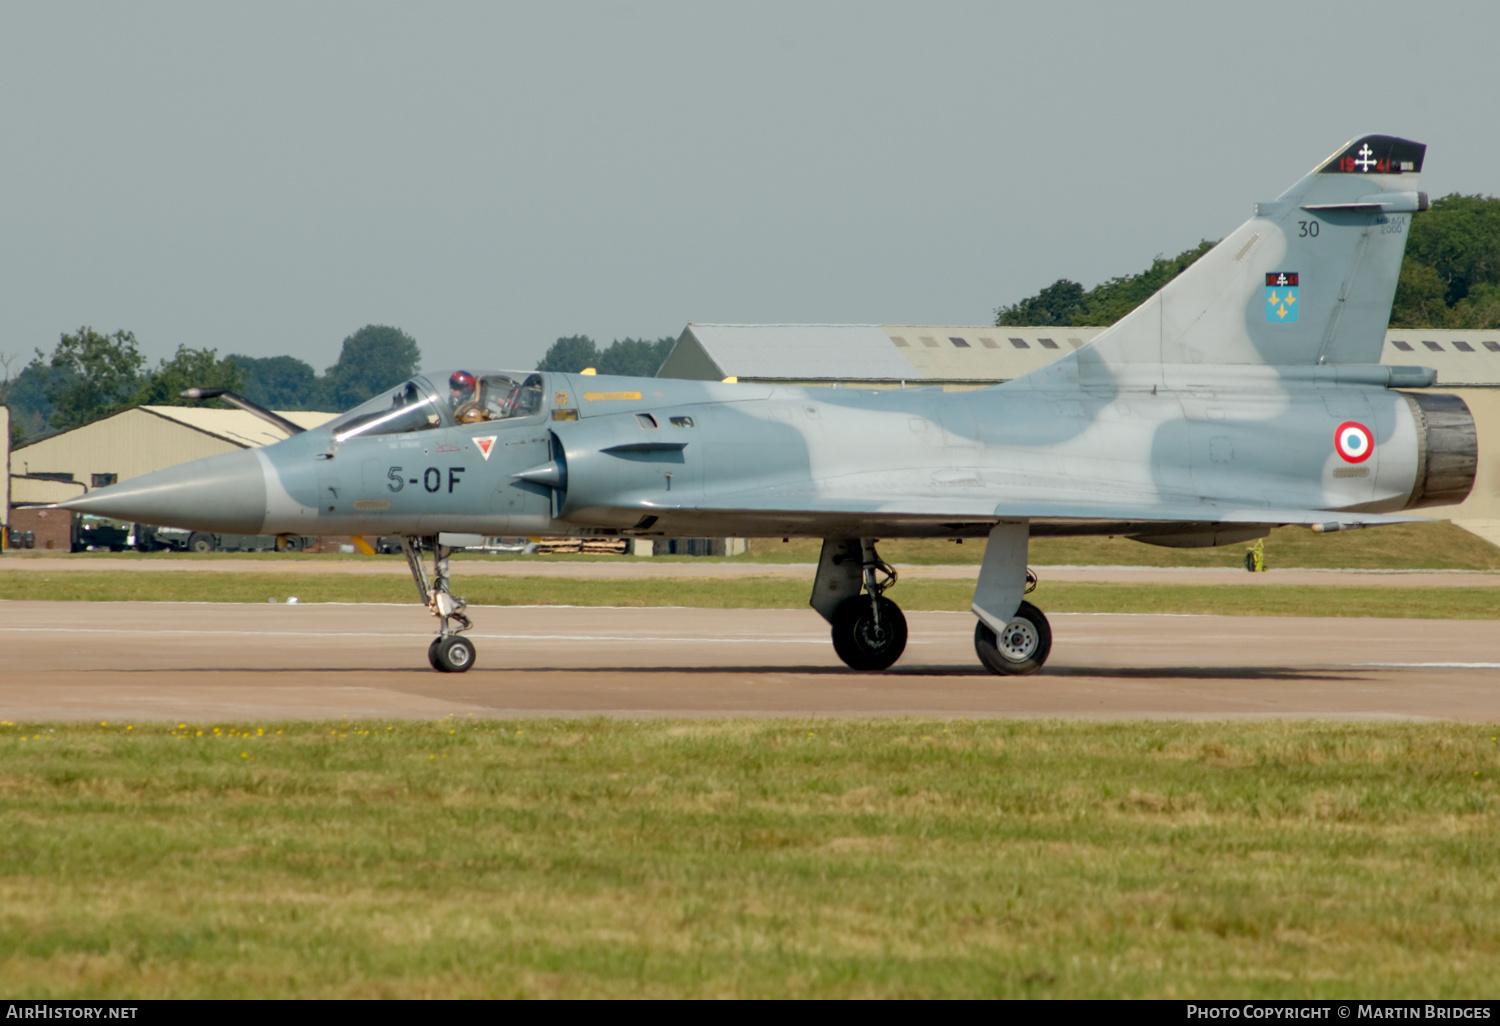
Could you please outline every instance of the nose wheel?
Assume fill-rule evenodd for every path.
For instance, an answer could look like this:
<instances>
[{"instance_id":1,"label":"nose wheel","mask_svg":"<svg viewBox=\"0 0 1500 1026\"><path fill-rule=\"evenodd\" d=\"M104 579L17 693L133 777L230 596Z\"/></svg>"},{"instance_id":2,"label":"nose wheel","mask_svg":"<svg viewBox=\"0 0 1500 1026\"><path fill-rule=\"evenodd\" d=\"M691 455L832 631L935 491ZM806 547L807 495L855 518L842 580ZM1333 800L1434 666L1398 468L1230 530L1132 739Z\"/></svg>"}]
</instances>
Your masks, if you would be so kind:
<instances>
[{"instance_id":1,"label":"nose wheel","mask_svg":"<svg viewBox=\"0 0 1500 1026\"><path fill-rule=\"evenodd\" d=\"M452 549L439 543L437 538L431 538L433 557L433 574L430 580L422 562L418 536L402 536L401 544L421 600L431 614L439 619L439 635L429 644L428 657L431 667L440 672L456 673L465 672L473 666L476 658L476 649L472 642L461 636L460 632L472 629L472 623L464 613L466 601L452 595L449 585L449 559Z\"/></svg>"},{"instance_id":2,"label":"nose wheel","mask_svg":"<svg viewBox=\"0 0 1500 1026\"><path fill-rule=\"evenodd\" d=\"M464 672L473 665L476 655L475 647L469 640L458 635L434 638L429 646L428 655L430 666L440 672Z\"/></svg>"},{"instance_id":3,"label":"nose wheel","mask_svg":"<svg viewBox=\"0 0 1500 1026\"><path fill-rule=\"evenodd\" d=\"M905 616L895 602L883 596L883 592L896 582L896 571L878 557L873 539L861 539L861 574L864 593L850 596L838 605L831 618L832 640L837 655L852 669L868 672L885 670L894 664L902 654L909 638Z\"/></svg>"}]
</instances>

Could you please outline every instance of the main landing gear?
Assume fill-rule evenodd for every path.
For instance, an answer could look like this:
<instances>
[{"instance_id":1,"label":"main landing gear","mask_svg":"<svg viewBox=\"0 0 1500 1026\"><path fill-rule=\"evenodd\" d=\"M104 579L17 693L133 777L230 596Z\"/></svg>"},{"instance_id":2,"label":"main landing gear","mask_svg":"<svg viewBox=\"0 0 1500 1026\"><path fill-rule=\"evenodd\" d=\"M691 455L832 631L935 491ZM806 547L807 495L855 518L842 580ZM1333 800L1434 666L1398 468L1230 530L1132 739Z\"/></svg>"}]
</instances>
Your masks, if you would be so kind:
<instances>
[{"instance_id":1,"label":"main landing gear","mask_svg":"<svg viewBox=\"0 0 1500 1026\"><path fill-rule=\"evenodd\" d=\"M1046 617L1037 607L1023 599L1037 587L1037 576L1026 564L1029 541L1029 523L1012 521L997 523L989 534L972 605L973 612L978 616L974 639L976 653L987 670L998 675L1023 675L1037 672L1047 660L1051 645L1051 629Z\"/></svg>"},{"instance_id":2,"label":"main landing gear","mask_svg":"<svg viewBox=\"0 0 1500 1026\"><path fill-rule=\"evenodd\" d=\"M1051 639L1050 626L1044 614L1030 603L1023 601L1012 618L998 634L982 618L976 625L974 642L977 655L987 670L998 675L1019 675L1030 674L1041 668L1050 653Z\"/></svg>"},{"instance_id":3,"label":"main landing gear","mask_svg":"<svg viewBox=\"0 0 1500 1026\"><path fill-rule=\"evenodd\" d=\"M883 594L896 582L896 572L877 556L874 538L834 538L824 540L810 605L830 623L834 648L840 659L853 669L866 672L886 670L900 658L907 641L907 624L900 608ZM971 607L979 619L975 632L975 650L982 664L992 673L1009 676L1034 673L1043 666L1050 653L1052 634L1046 615L1023 598L1037 586L1037 576L1026 566L1030 525L1022 520L996 523L990 532Z\"/></svg>"},{"instance_id":4,"label":"main landing gear","mask_svg":"<svg viewBox=\"0 0 1500 1026\"><path fill-rule=\"evenodd\" d=\"M429 644L428 655L430 665L440 672L465 672L474 665L476 654L474 644L459 633L471 629L472 623L463 611L466 607L465 599L452 597L449 585L449 558L453 549L440 543L438 537L429 539L433 554L433 576L431 582L423 565L417 536L401 536L401 544L421 600L431 613L439 619L439 635Z\"/></svg>"}]
</instances>

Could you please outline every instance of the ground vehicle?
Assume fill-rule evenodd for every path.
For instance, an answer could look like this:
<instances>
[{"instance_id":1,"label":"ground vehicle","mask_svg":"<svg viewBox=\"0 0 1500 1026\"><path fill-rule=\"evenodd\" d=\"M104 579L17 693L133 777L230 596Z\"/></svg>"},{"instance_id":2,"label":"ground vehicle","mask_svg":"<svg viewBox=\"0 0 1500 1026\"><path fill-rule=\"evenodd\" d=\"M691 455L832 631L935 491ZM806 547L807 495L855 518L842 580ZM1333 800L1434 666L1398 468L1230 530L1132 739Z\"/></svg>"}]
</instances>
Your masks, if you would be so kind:
<instances>
[{"instance_id":1,"label":"ground vehicle","mask_svg":"<svg viewBox=\"0 0 1500 1026\"><path fill-rule=\"evenodd\" d=\"M277 551L276 537L272 535L217 534L170 527L136 524L133 543L138 551L147 552L169 550L193 552L201 554L218 551L232 552ZM288 537L284 551L299 551L317 546L317 538L293 535Z\"/></svg>"},{"instance_id":2,"label":"ground vehicle","mask_svg":"<svg viewBox=\"0 0 1500 1026\"><path fill-rule=\"evenodd\" d=\"M124 552L134 546L134 525L126 522L88 514L76 514L72 521L70 550L74 552L91 551Z\"/></svg>"}]
</instances>

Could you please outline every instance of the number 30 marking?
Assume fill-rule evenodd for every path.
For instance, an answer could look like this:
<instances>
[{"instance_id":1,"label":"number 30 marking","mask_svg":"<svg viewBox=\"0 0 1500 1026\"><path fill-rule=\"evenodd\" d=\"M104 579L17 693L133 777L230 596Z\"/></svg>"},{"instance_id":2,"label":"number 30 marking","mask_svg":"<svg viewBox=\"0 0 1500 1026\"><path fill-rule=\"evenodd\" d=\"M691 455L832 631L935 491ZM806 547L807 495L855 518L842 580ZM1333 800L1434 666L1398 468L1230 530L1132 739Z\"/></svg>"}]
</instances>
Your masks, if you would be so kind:
<instances>
[{"instance_id":1,"label":"number 30 marking","mask_svg":"<svg viewBox=\"0 0 1500 1026\"><path fill-rule=\"evenodd\" d=\"M1315 220L1310 221L1299 221L1299 237L1318 237L1320 229L1320 223Z\"/></svg>"}]
</instances>

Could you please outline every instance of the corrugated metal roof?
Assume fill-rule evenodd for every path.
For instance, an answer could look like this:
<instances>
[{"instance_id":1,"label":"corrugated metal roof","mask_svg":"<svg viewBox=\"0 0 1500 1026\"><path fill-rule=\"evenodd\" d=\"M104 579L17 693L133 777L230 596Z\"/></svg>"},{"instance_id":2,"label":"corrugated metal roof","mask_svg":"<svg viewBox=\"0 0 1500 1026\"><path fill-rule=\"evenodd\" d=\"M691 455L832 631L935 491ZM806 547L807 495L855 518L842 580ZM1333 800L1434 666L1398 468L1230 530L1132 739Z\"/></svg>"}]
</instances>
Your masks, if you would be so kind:
<instances>
[{"instance_id":1,"label":"corrugated metal roof","mask_svg":"<svg viewBox=\"0 0 1500 1026\"><path fill-rule=\"evenodd\" d=\"M909 379L921 376L878 325L825 324L821 325L797 324L747 325L694 323L686 330L724 374L761 379L829 379L894 380Z\"/></svg>"},{"instance_id":2,"label":"corrugated metal roof","mask_svg":"<svg viewBox=\"0 0 1500 1026\"><path fill-rule=\"evenodd\" d=\"M1391 329L1387 332L1381 360L1383 364L1433 367L1438 373L1437 382L1439 386L1477 385L1500 386L1500 330L1473 331L1424 329Z\"/></svg>"},{"instance_id":3,"label":"corrugated metal roof","mask_svg":"<svg viewBox=\"0 0 1500 1026\"><path fill-rule=\"evenodd\" d=\"M691 325L684 333L683 340L697 346L718 372L712 377L735 376L750 380L819 382L906 381L989 383L1017 378L1038 369L1093 340L1104 328L884 325ZM1389 329L1382 353L1383 364L1425 366L1437 369L1439 386L1500 387L1500 330L1480 331ZM677 360L681 373L673 374L673 360L663 367L663 376L707 377L712 369Z\"/></svg>"},{"instance_id":4,"label":"corrugated metal roof","mask_svg":"<svg viewBox=\"0 0 1500 1026\"><path fill-rule=\"evenodd\" d=\"M161 406L147 405L140 408L158 416L185 425L245 447L259 447L281 441L287 436L253 414L238 409L230 410L196 407ZM320 412L298 411L277 411L279 415L306 429L317 427L335 418L339 414Z\"/></svg>"},{"instance_id":5,"label":"corrugated metal roof","mask_svg":"<svg viewBox=\"0 0 1500 1026\"><path fill-rule=\"evenodd\" d=\"M1097 328L994 327L887 325L882 329L924 379L939 381L992 381L1017 377L1041 368L1090 341L1104 329Z\"/></svg>"}]
</instances>

